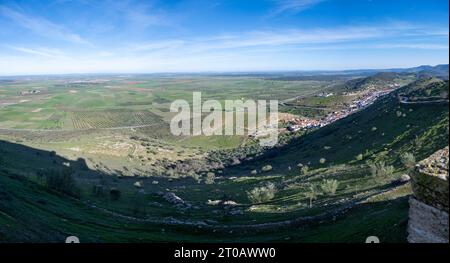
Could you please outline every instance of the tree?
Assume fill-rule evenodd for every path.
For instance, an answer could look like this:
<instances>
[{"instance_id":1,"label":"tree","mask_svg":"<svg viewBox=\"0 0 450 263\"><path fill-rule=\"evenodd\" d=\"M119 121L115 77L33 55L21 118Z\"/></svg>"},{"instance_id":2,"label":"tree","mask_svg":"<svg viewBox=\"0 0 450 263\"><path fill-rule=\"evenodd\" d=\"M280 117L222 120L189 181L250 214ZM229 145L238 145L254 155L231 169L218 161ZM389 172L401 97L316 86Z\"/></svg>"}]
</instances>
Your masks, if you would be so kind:
<instances>
[{"instance_id":1,"label":"tree","mask_svg":"<svg viewBox=\"0 0 450 263\"><path fill-rule=\"evenodd\" d=\"M323 192L331 195L335 195L337 188L338 190L339 183L338 181L334 179L329 179L331 180L323 180L323 181L320 186Z\"/></svg>"},{"instance_id":2,"label":"tree","mask_svg":"<svg viewBox=\"0 0 450 263\"><path fill-rule=\"evenodd\" d=\"M73 176L74 171L70 168L64 168L60 170L48 170L44 172L45 176L46 186L50 189L74 197L80 197L80 189L77 187L76 182Z\"/></svg>"},{"instance_id":3,"label":"tree","mask_svg":"<svg viewBox=\"0 0 450 263\"><path fill-rule=\"evenodd\" d=\"M316 185L312 184L309 188L307 193L305 195L309 200L309 206L311 209L313 205L313 201L316 200L320 193Z\"/></svg>"},{"instance_id":4,"label":"tree","mask_svg":"<svg viewBox=\"0 0 450 263\"><path fill-rule=\"evenodd\" d=\"M247 191L248 198L251 202L255 204L262 203L272 200L277 192L276 186L273 183L269 182L266 186L256 187L250 191L248 193Z\"/></svg>"}]
</instances>

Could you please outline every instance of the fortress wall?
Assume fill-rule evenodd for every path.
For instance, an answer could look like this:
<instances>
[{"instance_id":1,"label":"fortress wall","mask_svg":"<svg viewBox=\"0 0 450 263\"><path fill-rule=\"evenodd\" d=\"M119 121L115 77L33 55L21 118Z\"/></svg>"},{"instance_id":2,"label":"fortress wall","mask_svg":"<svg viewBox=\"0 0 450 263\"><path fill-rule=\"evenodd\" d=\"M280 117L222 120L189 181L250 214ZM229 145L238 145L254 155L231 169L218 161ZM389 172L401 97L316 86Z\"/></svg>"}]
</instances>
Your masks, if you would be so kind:
<instances>
[{"instance_id":1,"label":"fortress wall","mask_svg":"<svg viewBox=\"0 0 450 263\"><path fill-rule=\"evenodd\" d=\"M437 152L417 165L415 170L412 174L412 178L413 196L410 200L410 204L408 230L408 242L413 243L449 243L449 192L448 169L448 147Z\"/></svg>"}]
</instances>

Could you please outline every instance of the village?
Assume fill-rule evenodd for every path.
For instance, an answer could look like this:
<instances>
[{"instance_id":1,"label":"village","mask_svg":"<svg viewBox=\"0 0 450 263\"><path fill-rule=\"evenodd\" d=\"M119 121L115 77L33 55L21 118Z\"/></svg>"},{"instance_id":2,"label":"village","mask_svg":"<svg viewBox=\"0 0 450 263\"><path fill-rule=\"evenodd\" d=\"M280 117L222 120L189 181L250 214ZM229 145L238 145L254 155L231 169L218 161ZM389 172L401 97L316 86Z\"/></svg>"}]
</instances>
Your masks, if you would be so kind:
<instances>
[{"instance_id":1,"label":"village","mask_svg":"<svg viewBox=\"0 0 450 263\"><path fill-rule=\"evenodd\" d=\"M292 132L296 132L300 130L304 130L309 129L323 127L348 116L351 114L367 107L374 103L379 97L386 95L398 88L400 86L397 84L392 84L386 89L377 89L376 87L370 86L366 89L357 93L345 93L342 95L351 96L357 96L357 98L350 103L346 103L345 109L340 110L329 113L324 117L319 119L309 118L304 117L294 118L290 120L284 121L288 124L286 129L284 131ZM318 96L322 96L329 97L334 95L331 93L323 93Z\"/></svg>"}]
</instances>

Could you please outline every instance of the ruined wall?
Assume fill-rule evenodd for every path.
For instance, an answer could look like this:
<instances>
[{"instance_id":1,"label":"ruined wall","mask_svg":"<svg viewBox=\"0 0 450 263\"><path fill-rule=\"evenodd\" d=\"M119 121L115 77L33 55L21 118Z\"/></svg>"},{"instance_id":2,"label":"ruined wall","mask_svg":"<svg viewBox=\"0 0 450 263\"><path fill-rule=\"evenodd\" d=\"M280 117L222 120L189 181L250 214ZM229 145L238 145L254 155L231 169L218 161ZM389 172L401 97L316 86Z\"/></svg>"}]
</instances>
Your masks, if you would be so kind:
<instances>
[{"instance_id":1,"label":"ruined wall","mask_svg":"<svg viewBox=\"0 0 450 263\"><path fill-rule=\"evenodd\" d=\"M408 242L413 243L449 243L449 219L448 215L449 211L449 201L448 160L449 148L447 147L437 152L428 158L420 162L416 167L411 177L413 190L413 196L410 200L410 204L408 230Z\"/></svg>"}]
</instances>

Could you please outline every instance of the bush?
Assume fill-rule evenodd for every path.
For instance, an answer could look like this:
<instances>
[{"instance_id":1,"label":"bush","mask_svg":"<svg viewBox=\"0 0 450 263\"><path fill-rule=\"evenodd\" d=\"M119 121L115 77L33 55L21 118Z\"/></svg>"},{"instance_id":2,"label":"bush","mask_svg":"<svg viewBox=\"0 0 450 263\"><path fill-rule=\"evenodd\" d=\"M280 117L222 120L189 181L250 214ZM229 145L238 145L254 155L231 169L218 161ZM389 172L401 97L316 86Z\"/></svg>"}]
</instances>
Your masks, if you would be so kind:
<instances>
[{"instance_id":1,"label":"bush","mask_svg":"<svg viewBox=\"0 0 450 263\"><path fill-rule=\"evenodd\" d=\"M121 191L115 188L112 188L110 191L110 197L112 201L116 201L120 199L121 195Z\"/></svg>"},{"instance_id":2,"label":"bush","mask_svg":"<svg viewBox=\"0 0 450 263\"><path fill-rule=\"evenodd\" d=\"M146 201L143 195L138 193L131 198L131 212L135 217L144 216L145 216L147 212L146 205Z\"/></svg>"},{"instance_id":3,"label":"bush","mask_svg":"<svg viewBox=\"0 0 450 263\"><path fill-rule=\"evenodd\" d=\"M395 170L393 166L386 166L385 162L383 161L381 161L381 162L373 164L370 164L370 168L372 176L376 178L387 178L392 177Z\"/></svg>"},{"instance_id":4,"label":"bush","mask_svg":"<svg viewBox=\"0 0 450 263\"><path fill-rule=\"evenodd\" d=\"M92 195L96 197L100 197L104 196L104 187L101 185L93 185L92 190Z\"/></svg>"},{"instance_id":5,"label":"bush","mask_svg":"<svg viewBox=\"0 0 450 263\"><path fill-rule=\"evenodd\" d=\"M356 156L356 160L358 161L362 161L363 159L363 154L359 154Z\"/></svg>"},{"instance_id":6,"label":"bush","mask_svg":"<svg viewBox=\"0 0 450 263\"><path fill-rule=\"evenodd\" d=\"M415 156L411 153L406 152L401 156L401 160L406 169L410 172L411 171L414 169L416 162Z\"/></svg>"},{"instance_id":7,"label":"bush","mask_svg":"<svg viewBox=\"0 0 450 263\"><path fill-rule=\"evenodd\" d=\"M75 179L73 177L73 170L69 168L64 168L60 170L49 170L44 172L45 176L46 186L50 189L74 197L80 197L80 189L77 187Z\"/></svg>"},{"instance_id":8,"label":"bush","mask_svg":"<svg viewBox=\"0 0 450 263\"><path fill-rule=\"evenodd\" d=\"M337 188L338 190L339 182L336 180L333 179L329 180L323 180L323 181L320 186L323 192L328 194L331 195L335 195Z\"/></svg>"},{"instance_id":9,"label":"bush","mask_svg":"<svg viewBox=\"0 0 450 263\"><path fill-rule=\"evenodd\" d=\"M263 166L261 170L264 172L267 172L272 170L274 168L270 165L267 165Z\"/></svg>"},{"instance_id":10,"label":"bush","mask_svg":"<svg viewBox=\"0 0 450 263\"><path fill-rule=\"evenodd\" d=\"M215 182L215 174L211 172L208 172L206 176L205 183L206 184L214 184Z\"/></svg>"},{"instance_id":11,"label":"bush","mask_svg":"<svg viewBox=\"0 0 450 263\"><path fill-rule=\"evenodd\" d=\"M276 196L277 190L274 184L269 182L266 186L256 187L250 191L248 193L247 191L248 199L254 204L267 202L271 200Z\"/></svg>"},{"instance_id":12,"label":"bush","mask_svg":"<svg viewBox=\"0 0 450 263\"><path fill-rule=\"evenodd\" d=\"M309 170L309 167L307 165L303 165L305 166L302 166L300 170L302 175L304 175L308 174Z\"/></svg>"}]
</instances>

